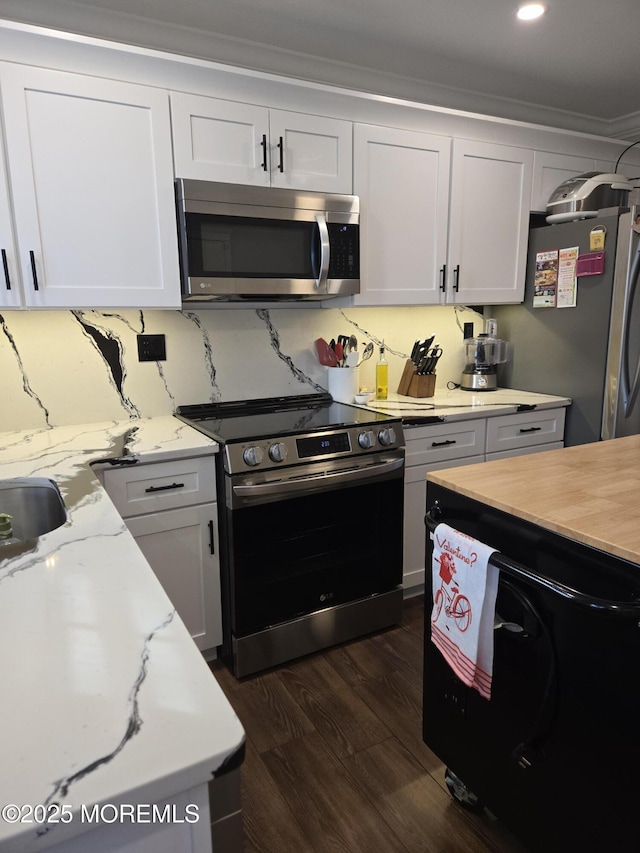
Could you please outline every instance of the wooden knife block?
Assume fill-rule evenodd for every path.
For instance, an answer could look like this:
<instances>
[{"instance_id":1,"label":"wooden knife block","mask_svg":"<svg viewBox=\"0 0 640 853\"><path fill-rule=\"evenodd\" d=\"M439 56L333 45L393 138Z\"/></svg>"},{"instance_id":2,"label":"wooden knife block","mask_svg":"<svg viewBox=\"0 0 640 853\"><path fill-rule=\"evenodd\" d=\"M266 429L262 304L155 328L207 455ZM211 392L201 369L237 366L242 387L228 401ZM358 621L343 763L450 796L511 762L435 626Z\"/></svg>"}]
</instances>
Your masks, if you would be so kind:
<instances>
[{"instance_id":1,"label":"wooden knife block","mask_svg":"<svg viewBox=\"0 0 640 853\"><path fill-rule=\"evenodd\" d=\"M417 375L416 371L416 367L411 360L407 360L401 378L397 391L398 394L416 397L430 397L434 396L435 390L436 378L436 374Z\"/></svg>"}]
</instances>

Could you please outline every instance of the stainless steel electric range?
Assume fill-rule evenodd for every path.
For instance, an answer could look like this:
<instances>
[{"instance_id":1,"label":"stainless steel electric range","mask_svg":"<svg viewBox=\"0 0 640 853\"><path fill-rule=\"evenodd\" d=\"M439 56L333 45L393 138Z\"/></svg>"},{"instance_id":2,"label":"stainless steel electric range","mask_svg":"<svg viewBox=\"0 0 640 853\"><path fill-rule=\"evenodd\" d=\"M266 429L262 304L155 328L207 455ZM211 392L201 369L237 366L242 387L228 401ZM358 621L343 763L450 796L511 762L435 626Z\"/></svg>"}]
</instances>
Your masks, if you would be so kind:
<instances>
[{"instance_id":1,"label":"stainless steel electric range","mask_svg":"<svg viewBox=\"0 0 640 853\"><path fill-rule=\"evenodd\" d=\"M402 559L404 440L401 419L332 401L328 393L178 407L177 417L220 443L217 471L223 605L223 644L220 655L239 678L298 657L398 623L402 613Z\"/></svg>"}]
</instances>

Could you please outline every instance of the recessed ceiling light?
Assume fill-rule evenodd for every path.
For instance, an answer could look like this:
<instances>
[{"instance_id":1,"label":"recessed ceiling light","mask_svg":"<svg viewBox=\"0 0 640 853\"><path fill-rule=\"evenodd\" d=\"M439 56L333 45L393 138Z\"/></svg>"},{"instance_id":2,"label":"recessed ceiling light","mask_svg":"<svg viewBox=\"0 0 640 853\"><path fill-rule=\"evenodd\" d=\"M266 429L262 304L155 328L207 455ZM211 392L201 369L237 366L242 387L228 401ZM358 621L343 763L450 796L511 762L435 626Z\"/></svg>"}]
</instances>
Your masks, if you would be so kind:
<instances>
[{"instance_id":1,"label":"recessed ceiling light","mask_svg":"<svg viewBox=\"0 0 640 853\"><path fill-rule=\"evenodd\" d=\"M547 7L545 4L537 2L532 2L530 3L526 3L520 6L517 13L517 17L522 20L533 20L543 15L546 11Z\"/></svg>"}]
</instances>

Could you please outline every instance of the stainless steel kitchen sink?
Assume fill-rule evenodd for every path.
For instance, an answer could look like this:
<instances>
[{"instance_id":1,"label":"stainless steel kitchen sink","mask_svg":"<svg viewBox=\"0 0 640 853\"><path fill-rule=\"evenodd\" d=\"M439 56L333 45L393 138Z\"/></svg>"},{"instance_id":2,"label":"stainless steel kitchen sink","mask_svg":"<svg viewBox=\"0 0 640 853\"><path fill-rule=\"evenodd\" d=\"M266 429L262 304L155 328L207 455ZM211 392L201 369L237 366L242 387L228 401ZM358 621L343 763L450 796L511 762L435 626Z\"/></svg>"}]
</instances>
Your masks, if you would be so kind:
<instances>
[{"instance_id":1,"label":"stainless steel kitchen sink","mask_svg":"<svg viewBox=\"0 0 640 853\"><path fill-rule=\"evenodd\" d=\"M57 485L51 479L40 477L25 477L0 480L0 515L5 514L11 517L12 536L4 540L0 538L0 549L4 544L14 544L16 539L24 541L36 538L61 526L67 519L67 514L63 499Z\"/></svg>"}]
</instances>

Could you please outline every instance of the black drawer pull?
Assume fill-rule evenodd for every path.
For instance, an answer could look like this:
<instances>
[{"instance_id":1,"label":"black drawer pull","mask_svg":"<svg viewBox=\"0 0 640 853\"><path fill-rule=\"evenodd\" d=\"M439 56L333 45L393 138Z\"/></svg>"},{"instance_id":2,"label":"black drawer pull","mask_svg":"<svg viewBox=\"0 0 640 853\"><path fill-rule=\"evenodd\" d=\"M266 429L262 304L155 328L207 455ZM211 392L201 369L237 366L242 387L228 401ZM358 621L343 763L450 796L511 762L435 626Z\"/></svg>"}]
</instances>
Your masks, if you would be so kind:
<instances>
[{"instance_id":1,"label":"black drawer pull","mask_svg":"<svg viewBox=\"0 0 640 853\"><path fill-rule=\"evenodd\" d=\"M445 441L437 442L432 442L432 447L436 447L453 445L457 443L456 440L443 440Z\"/></svg>"},{"instance_id":2,"label":"black drawer pull","mask_svg":"<svg viewBox=\"0 0 640 853\"><path fill-rule=\"evenodd\" d=\"M458 263L454 270L454 281L453 290L458 293L459 290L460 267Z\"/></svg>"},{"instance_id":3,"label":"black drawer pull","mask_svg":"<svg viewBox=\"0 0 640 853\"><path fill-rule=\"evenodd\" d=\"M30 250L30 258L31 266L33 281L34 290L38 291L39 289L36 266L34 251Z\"/></svg>"},{"instance_id":4,"label":"black drawer pull","mask_svg":"<svg viewBox=\"0 0 640 853\"><path fill-rule=\"evenodd\" d=\"M539 427L531 427L529 428L523 428L519 429L520 433L529 433L537 431L539 431L543 428Z\"/></svg>"},{"instance_id":5,"label":"black drawer pull","mask_svg":"<svg viewBox=\"0 0 640 853\"><path fill-rule=\"evenodd\" d=\"M183 483L174 483L169 485L159 486L152 486L145 489L145 493L151 493L170 490L182 488L186 485Z\"/></svg>"},{"instance_id":6,"label":"black drawer pull","mask_svg":"<svg viewBox=\"0 0 640 853\"><path fill-rule=\"evenodd\" d=\"M11 285L8 264L6 250L2 248L2 260L5 278L6 290L11 290Z\"/></svg>"},{"instance_id":7,"label":"black drawer pull","mask_svg":"<svg viewBox=\"0 0 640 853\"><path fill-rule=\"evenodd\" d=\"M446 288L446 265L447 264L443 265L440 271L441 275L440 291L445 292Z\"/></svg>"},{"instance_id":8,"label":"black drawer pull","mask_svg":"<svg viewBox=\"0 0 640 853\"><path fill-rule=\"evenodd\" d=\"M209 532L209 544L210 552L213 556L215 554L214 535L214 524L213 520L209 520L208 524Z\"/></svg>"}]
</instances>

